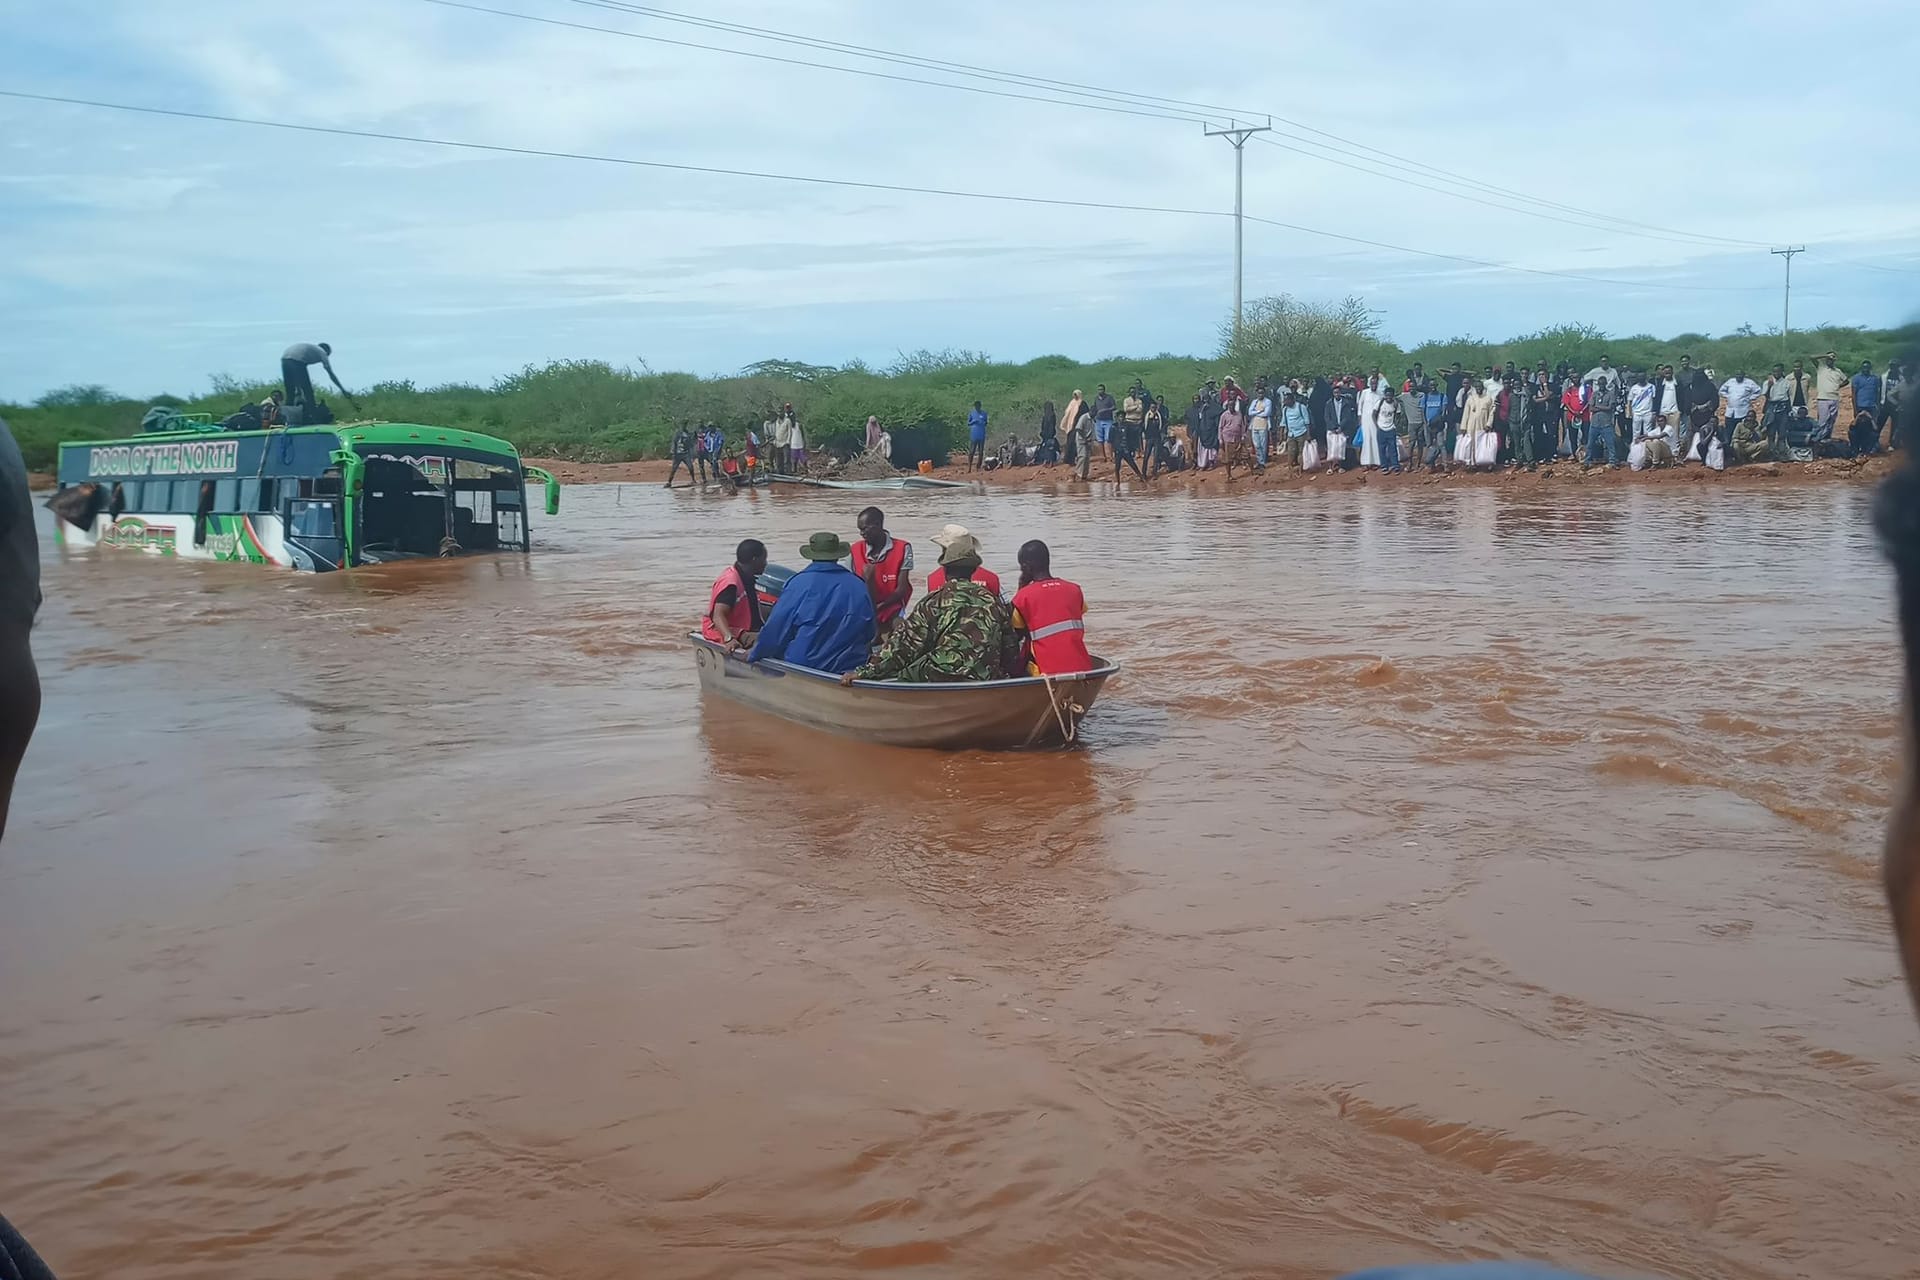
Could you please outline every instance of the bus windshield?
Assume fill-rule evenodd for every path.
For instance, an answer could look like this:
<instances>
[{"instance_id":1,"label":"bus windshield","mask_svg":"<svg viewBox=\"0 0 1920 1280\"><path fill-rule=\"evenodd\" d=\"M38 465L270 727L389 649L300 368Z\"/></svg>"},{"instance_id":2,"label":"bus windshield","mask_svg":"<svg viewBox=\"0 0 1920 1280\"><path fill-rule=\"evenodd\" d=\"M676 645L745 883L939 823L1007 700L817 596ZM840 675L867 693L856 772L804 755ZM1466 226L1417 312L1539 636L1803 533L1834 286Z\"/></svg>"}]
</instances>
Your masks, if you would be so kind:
<instances>
[{"instance_id":1,"label":"bus windshield","mask_svg":"<svg viewBox=\"0 0 1920 1280\"><path fill-rule=\"evenodd\" d=\"M524 475L518 458L468 449L436 447L418 452L382 445L362 445L357 451L365 461L360 547L369 554L431 555L455 551L525 550L529 528L525 516Z\"/></svg>"}]
</instances>

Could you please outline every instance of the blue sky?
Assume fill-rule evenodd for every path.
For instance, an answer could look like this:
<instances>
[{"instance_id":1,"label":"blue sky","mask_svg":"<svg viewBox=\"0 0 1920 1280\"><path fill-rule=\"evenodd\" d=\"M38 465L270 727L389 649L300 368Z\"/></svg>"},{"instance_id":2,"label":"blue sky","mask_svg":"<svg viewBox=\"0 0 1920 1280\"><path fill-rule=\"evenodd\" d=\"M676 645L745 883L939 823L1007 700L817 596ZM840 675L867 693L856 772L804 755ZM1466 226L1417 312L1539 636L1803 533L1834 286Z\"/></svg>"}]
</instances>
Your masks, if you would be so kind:
<instances>
[{"instance_id":1,"label":"blue sky","mask_svg":"<svg viewBox=\"0 0 1920 1280\"><path fill-rule=\"evenodd\" d=\"M24 400L67 382L102 382L129 394L200 390L215 373L270 378L288 342L330 340L347 383L486 381L531 362L577 356L714 374L774 355L824 363L951 345L1011 358L1211 351L1232 295L1229 219L965 201L324 137L0 98L0 400ZM1357 0L1347 3L991 0L945 7L885 0L662 0L677 11L986 67L1264 112L1505 189L1686 234L1679 241L1522 215L1259 143L1247 149L1247 212L1351 236L1626 284L1521 274L1390 252L1249 223L1247 294L1363 295L1400 342L1468 333L1497 338L1568 320L1662 334L1779 325L1781 271L1762 245L1796 242L1794 324L1902 322L1920 295L1920 172L1897 159L1917 120L1887 74L1857 74L1846 61L1863 39L1879 68L1920 66L1920 38L1883 3L1771 3L1613 3L1602 26L1581 6ZM914 185L1230 211L1232 152L1200 127L839 74L404 0L0 0L0 89L525 147ZM488 8L784 56L938 77L563 0L472 0ZM1760 72L1771 48L1814 51L1783 84Z\"/></svg>"}]
</instances>

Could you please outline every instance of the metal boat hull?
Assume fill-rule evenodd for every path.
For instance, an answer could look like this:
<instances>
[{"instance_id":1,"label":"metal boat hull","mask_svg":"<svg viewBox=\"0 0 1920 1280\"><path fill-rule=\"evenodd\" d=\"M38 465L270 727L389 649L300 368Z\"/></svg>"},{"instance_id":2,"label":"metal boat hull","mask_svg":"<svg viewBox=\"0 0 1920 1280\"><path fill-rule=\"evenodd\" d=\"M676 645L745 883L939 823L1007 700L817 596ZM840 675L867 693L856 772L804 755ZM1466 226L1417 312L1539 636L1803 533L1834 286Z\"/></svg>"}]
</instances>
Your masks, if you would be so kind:
<instances>
[{"instance_id":1,"label":"metal boat hull","mask_svg":"<svg viewBox=\"0 0 1920 1280\"><path fill-rule=\"evenodd\" d=\"M691 637L702 688L788 721L869 742L919 748L1008 750L1064 746L1077 739L1079 723L1118 668L1110 664L1076 675L969 683L925 684L862 681L843 688L835 676L770 659L755 665L694 633Z\"/></svg>"}]
</instances>

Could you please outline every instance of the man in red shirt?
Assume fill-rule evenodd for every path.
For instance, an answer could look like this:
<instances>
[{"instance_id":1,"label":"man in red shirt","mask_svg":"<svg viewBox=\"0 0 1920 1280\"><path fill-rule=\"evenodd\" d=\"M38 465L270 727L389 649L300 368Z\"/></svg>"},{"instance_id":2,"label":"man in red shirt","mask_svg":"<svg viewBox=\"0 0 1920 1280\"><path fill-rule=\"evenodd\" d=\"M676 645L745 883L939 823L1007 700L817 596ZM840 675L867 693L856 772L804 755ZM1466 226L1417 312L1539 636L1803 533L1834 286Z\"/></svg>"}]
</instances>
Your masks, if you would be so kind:
<instances>
[{"instance_id":1,"label":"man in red shirt","mask_svg":"<svg viewBox=\"0 0 1920 1280\"><path fill-rule=\"evenodd\" d=\"M944 553L956 540L973 536L966 527L955 524L947 524L932 540ZM997 598L1004 599L1002 585L997 575L983 567L975 569L971 581L986 587ZM926 589L928 595L940 590L947 580L945 568L937 566L928 576Z\"/></svg>"},{"instance_id":2,"label":"man in red shirt","mask_svg":"<svg viewBox=\"0 0 1920 1280\"><path fill-rule=\"evenodd\" d=\"M1051 574L1049 547L1036 539L1021 546L1018 556L1021 570L1020 586L1012 600L1015 629L1024 632L1031 674L1060 675L1089 671L1096 666L1086 646L1084 635L1085 600L1080 586Z\"/></svg>"},{"instance_id":3,"label":"man in red shirt","mask_svg":"<svg viewBox=\"0 0 1920 1280\"><path fill-rule=\"evenodd\" d=\"M883 512L878 507L868 507L857 516L857 527L862 539L852 546L851 570L865 581L874 602L879 635L884 637L899 618L912 594L911 573L914 566L911 544L895 541L885 529Z\"/></svg>"}]
</instances>

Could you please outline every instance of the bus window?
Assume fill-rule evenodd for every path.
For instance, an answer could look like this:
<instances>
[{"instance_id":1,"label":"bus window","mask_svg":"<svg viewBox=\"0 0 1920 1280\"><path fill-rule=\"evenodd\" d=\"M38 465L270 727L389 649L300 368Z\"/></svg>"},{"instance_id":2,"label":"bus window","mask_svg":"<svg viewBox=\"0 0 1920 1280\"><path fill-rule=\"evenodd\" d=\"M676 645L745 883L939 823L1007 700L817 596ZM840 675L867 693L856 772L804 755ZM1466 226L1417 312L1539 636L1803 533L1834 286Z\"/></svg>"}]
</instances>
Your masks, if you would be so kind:
<instances>
[{"instance_id":1,"label":"bus window","mask_svg":"<svg viewBox=\"0 0 1920 1280\"><path fill-rule=\"evenodd\" d=\"M255 477L239 480L237 500L232 509L239 512L252 512L266 509L261 504L261 481Z\"/></svg>"},{"instance_id":2,"label":"bus window","mask_svg":"<svg viewBox=\"0 0 1920 1280\"><path fill-rule=\"evenodd\" d=\"M194 514L198 510L200 482L193 480L174 480L171 489L171 501L165 510L175 514Z\"/></svg>"},{"instance_id":3,"label":"bus window","mask_svg":"<svg viewBox=\"0 0 1920 1280\"><path fill-rule=\"evenodd\" d=\"M278 501L278 482L270 477L259 480L258 501L257 511L272 513L277 511Z\"/></svg>"},{"instance_id":4,"label":"bus window","mask_svg":"<svg viewBox=\"0 0 1920 1280\"><path fill-rule=\"evenodd\" d=\"M494 522L492 492L484 490L462 490L455 493L455 505L470 512L475 523L482 524L490 524Z\"/></svg>"},{"instance_id":5,"label":"bus window","mask_svg":"<svg viewBox=\"0 0 1920 1280\"><path fill-rule=\"evenodd\" d=\"M216 481L213 511L221 513L233 513L244 509L239 504L238 497L240 481L233 479Z\"/></svg>"},{"instance_id":6,"label":"bus window","mask_svg":"<svg viewBox=\"0 0 1920 1280\"><path fill-rule=\"evenodd\" d=\"M293 503L291 536L313 539L332 538L337 536L334 504L324 501L300 502Z\"/></svg>"}]
</instances>

